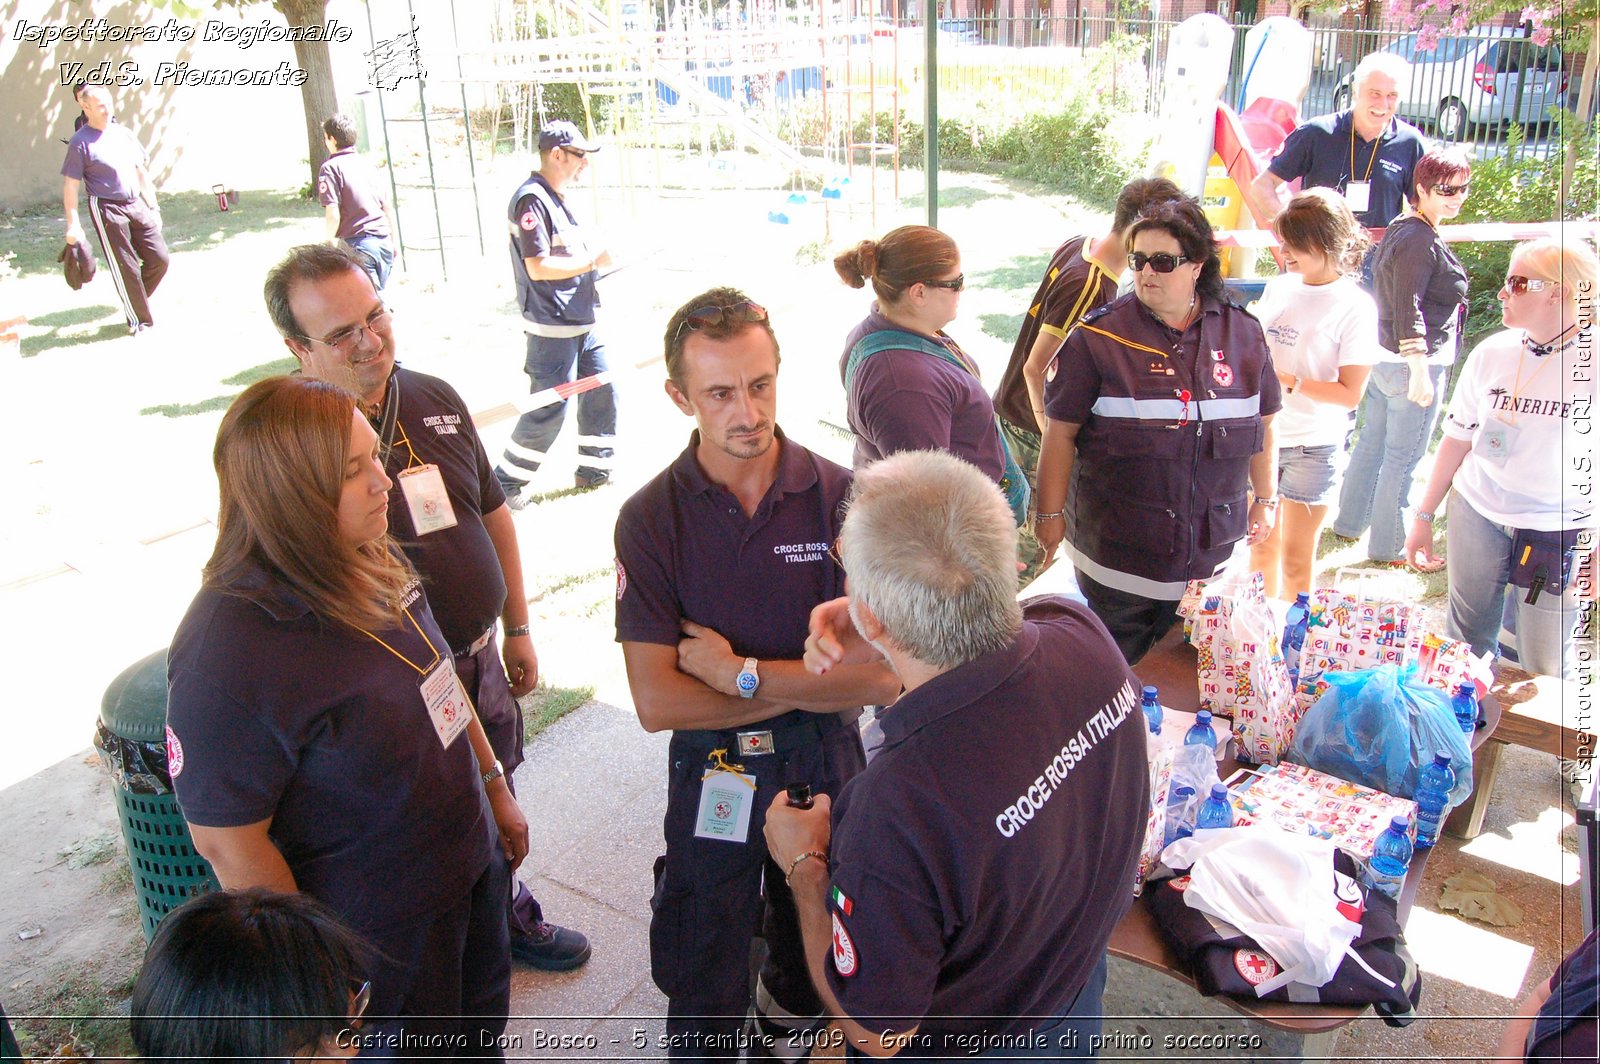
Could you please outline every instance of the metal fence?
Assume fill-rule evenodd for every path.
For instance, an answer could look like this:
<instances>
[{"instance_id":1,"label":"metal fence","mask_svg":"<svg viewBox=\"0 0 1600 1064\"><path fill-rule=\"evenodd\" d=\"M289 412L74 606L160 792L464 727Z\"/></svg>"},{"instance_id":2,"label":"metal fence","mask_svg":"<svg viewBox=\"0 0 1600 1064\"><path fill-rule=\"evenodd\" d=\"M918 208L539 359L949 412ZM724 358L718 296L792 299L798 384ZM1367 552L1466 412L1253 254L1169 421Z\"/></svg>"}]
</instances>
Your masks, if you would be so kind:
<instances>
[{"instance_id":1,"label":"metal fence","mask_svg":"<svg viewBox=\"0 0 1600 1064\"><path fill-rule=\"evenodd\" d=\"M1506 151L1513 140L1525 156L1551 151L1550 111L1576 108L1575 63L1556 46L1540 47L1517 28L1483 28L1466 35L1440 38L1433 50L1418 47L1418 33L1395 24L1369 26L1324 25L1311 27L1313 43L1310 85L1302 104L1302 115L1322 114L1350 107L1352 70L1366 54L1383 49L1408 63L1410 82L1402 85L1401 116L1437 140L1469 144L1481 157ZM940 20L940 80L947 97L982 92L992 68L1002 61L1014 74L1023 73L1043 90L1066 84L1074 77L1073 68L1090 57L1115 52L1111 75L1124 81L1115 87L1153 116L1159 113L1168 63L1167 44L1174 21L1147 19L1116 19L1080 13L1057 17L980 17ZM1235 22L1235 59L1222 100L1238 109L1244 68L1244 35L1253 22ZM917 26L913 17L902 24Z\"/></svg>"}]
</instances>

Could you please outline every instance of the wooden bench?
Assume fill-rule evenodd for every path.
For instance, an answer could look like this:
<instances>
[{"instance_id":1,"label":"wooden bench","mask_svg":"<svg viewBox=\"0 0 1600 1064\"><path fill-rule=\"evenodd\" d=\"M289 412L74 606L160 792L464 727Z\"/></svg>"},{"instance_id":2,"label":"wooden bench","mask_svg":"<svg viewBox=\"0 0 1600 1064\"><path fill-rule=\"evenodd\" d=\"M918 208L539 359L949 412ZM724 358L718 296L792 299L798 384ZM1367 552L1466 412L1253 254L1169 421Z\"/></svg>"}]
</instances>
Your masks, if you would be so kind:
<instances>
[{"instance_id":1,"label":"wooden bench","mask_svg":"<svg viewBox=\"0 0 1600 1064\"><path fill-rule=\"evenodd\" d=\"M1469 839L1479 835L1496 780L1503 746L1510 743L1569 759L1592 763L1595 750L1595 721L1581 705L1578 683L1527 673L1509 664L1496 664L1491 692L1501 705L1501 719L1490 740L1477 750L1474 760L1474 790L1470 800L1452 812L1445 828L1454 834Z\"/></svg>"}]
</instances>

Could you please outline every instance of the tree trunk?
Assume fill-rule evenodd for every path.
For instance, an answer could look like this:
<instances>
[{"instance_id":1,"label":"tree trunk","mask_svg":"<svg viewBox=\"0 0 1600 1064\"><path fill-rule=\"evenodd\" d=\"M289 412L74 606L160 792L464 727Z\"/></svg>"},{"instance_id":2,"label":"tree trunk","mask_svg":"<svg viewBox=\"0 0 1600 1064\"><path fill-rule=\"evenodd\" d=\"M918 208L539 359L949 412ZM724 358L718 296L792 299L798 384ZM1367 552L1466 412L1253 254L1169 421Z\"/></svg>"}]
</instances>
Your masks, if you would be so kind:
<instances>
[{"instance_id":1,"label":"tree trunk","mask_svg":"<svg viewBox=\"0 0 1600 1064\"><path fill-rule=\"evenodd\" d=\"M1591 129L1590 119L1597 79L1600 74L1600 17L1596 17L1591 24L1591 40L1585 60L1577 106L1577 119L1572 136ZM1559 190L1561 217L1567 217L1567 204L1572 195L1572 188L1577 158L1571 142L1564 145L1565 155L1561 183Z\"/></svg>"},{"instance_id":2,"label":"tree trunk","mask_svg":"<svg viewBox=\"0 0 1600 1064\"><path fill-rule=\"evenodd\" d=\"M294 41L296 65L308 75L301 87L309 164L309 181L314 188L319 168L328 156L322 130L323 120L339 111L330 53L327 41ZM290 27L322 26L326 20L326 0L274 0L274 7L282 13Z\"/></svg>"}]
</instances>

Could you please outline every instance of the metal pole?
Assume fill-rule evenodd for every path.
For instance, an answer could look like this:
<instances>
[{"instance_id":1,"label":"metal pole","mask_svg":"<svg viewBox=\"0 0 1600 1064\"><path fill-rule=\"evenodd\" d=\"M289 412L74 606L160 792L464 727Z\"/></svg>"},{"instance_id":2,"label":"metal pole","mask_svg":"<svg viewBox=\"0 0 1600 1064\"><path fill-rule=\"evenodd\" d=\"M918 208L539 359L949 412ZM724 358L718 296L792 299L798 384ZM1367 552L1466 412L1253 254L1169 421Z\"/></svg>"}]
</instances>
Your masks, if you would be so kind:
<instances>
[{"instance_id":1,"label":"metal pole","mask_svg":"<svg viewBox=\"0 0 1600 1064\"><path fill-rule=\"evenodd\" d=\"M471 116L468 103L462 66L456 15L456 0L451 0L450 13L455 56L461 95L463 118L474 212L480 247L480 256L486 255L486 247L473 148L473 139L471 127ZM496 101L496 122L498 122L498 81L495 85Z\"/></svg>"},{"instance_id":2,"label":"metal pole","mask_svg":"<svg viewBox=\"0 0 1600 1064\"><path fill-rule=\"evenodd\" d=\"M435 215L442 277L448 282L448 271L445 252L445 241L439 203L437 181L431 147L431 137L425 93L425 72L419 72L418 81L419 104L430 180L430 188ZM408 15L414 24L414 9L412 0L407 0Z\"/></svg>"},{"instance_id":3,"label":"metal pole","mask_svg":"<svg viewBox=\"0 0 1600 1064\"><path fill-rule=\"evenodd\" d=\"M383 90L381 86L374 86L374 93L377 98L383 132L386 165L391 186L394 222L396 231L394 235L402 269L406 270L405 247L401 229L400 205L391 148L388 134L386 112L383 101ZM375 32L370 3L365 5L369 30L369 38L374 52L376 52Z\"/></svg>"},{"instance_id":4,"label":"metal pole","mask_svg":"<svg viewBox=\"0 0 1600 1064\"><path fill-rule=\"evenodd\" d=\"M938 82L937 63L937 25L939 0L924 0L926 92L925 123L925 167L927 226L937 227L938 203L938 131L937 86Z\"/></svg>"}]
</instances>

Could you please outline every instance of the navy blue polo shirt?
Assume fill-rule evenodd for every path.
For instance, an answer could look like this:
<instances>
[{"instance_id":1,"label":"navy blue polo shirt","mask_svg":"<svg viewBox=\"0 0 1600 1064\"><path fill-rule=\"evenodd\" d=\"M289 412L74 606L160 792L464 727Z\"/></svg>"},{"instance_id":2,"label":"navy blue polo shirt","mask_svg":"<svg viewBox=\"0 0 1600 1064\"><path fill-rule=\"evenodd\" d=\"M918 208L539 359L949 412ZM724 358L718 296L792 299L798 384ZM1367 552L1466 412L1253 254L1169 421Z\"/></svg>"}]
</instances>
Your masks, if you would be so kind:
<instances>
[{"instance_id":1,"label":"navy blue polo shirt","mask_svg":"<svg viewBox=\"0 0 1600 1064\"><path fill-rule=\"evenodd\" d=\"M505 496L463 400L451 386L438 378L396 367L384 402L394 402L394 429L388 433L385 470L396 482L390 493L389 524L391 533L422 576L440 629L453 650L464 650L500 617L507 591L499 558L481 518L505 504ZM438 465L458 523L453 527L418 537L397 474L406 468L430 463ZM377 425L380 433L386 432L386 418Z\"/></svg>"},{"instance_id":2,"label":"navy blue polo shirt","mask_svg":"<svg viewBox=\"0 0 1600 1064\"><path fill-rule=\"evenodd\" d=\"M589 255L579 223L563 199L536 171L514 193L508 209L511 260L519 307L526 325L554 327L554 331L543 332L535 328L527 330L542 335L582 335L579 326L594 325L599 298L594 270L567 279L535 281L528 276L524 259L551 256Z\"/></svg>"},{"instance_id":3,"label":"navy blue polo shirt","mask_svg":"<svg viewBox=\"0 0 1600 1064\"><path fill-rule=\"evenodd\" d=\"M1309 118L1287 137L1267 168L1286 182L1302 177L1302 187L1328 187L1342 193L1350 180L1371 180L1369 209L1355 215L1364 227L1383 228L1402 212L1416 162L1428 151L1428 142L1421 132L1399 118L1392 118L1376 144L1354 135L1352 111Z\"/></svg>"},{"instance_id":4,"label":"navy blue polo shirt","mask_svg":"<svg viewBox=\"0 0 1600 1064\"><path fill-rule=\"evenodd\" d=\"M444 749L423 702L418 671L363 632L322 621L293 593L275 588L254 602L226 588L206 587L198 593L176 632L169 654L168 743L174 789L187 821L209 827L239 827L271 818L271 834L301 889L327 904L358 932L373 933L459 906L488 864L496 830L465 732ZM420 668L448 650L419 587L400 627L375 634ZM248 582L255 588L271 587L266 572L259 572Z\"/></svg>"},{"instance_id":5,"label":"navy blue polo shirt","mask_svg":"<svg viewBox=\"0 0 1600 1064\"><path fill-rule=\"evenodd\" d=\"M68 150L61 169L62 176L82 181L89 196L118 203L130 203L139 195L138 169L147 164L147 153L137 137L125 127L111 122L103 131L88 125L81 126L68 142Z\"/></svg>"},{"instance_id":6,"label":"navy blue polo shirt","mask_svg":"<svg viewBox=\"0 0 1600 1064\"><path fill-rule=\"evenodd\" d=\"M850 488L850 472L788 439L780 430L776 440L781 449L777 478L748 519L733 493L709 480L694 456L701 437L694 431L684 453L622 506L615 531L617 574L616 641L678 646L683 618L708 627L727 638L736 655L795 661L803 656L810 612L816 605L844 594L844 574L829 552L843 521L843 506Z\"/></svg>"},{"instance_id":7,"label":"navy blue polo shirt","mask_svg":"<svg viewBox=\"0 0 1600 1064\"><path fill-rule=\"evenodd\" d=\"M1074 999L1103 955L1113 930L1129 907L1147 813L1148 773L1137 683L1105 629L1087 608L1055 596L1026 602L1022 629L1012 644L951 670L912 690L880 715L885 741L876 758L848 784L833 809L830 906L834 942L826 976L845 1013L872 1031L920 1028L902 1056L973 1056L954 1040L960 1036L1026 1033L1057 1012Z\"/></svg>"},{"instance_id":8,"label":"navy blue polo shirt","mask_svg":"<svg viewBox=\"0 0 1600 1064\"><path fill-rule=\"evenodd\" d=\"M384 201L378 176L369 163L351 147L337 150L319 168L317 187L318 202L324 206L338 206L339 221L336 238L349 242L367 235L386 240L390 236L388 224L383 212Z\"/></svg>"}]
</instances>

